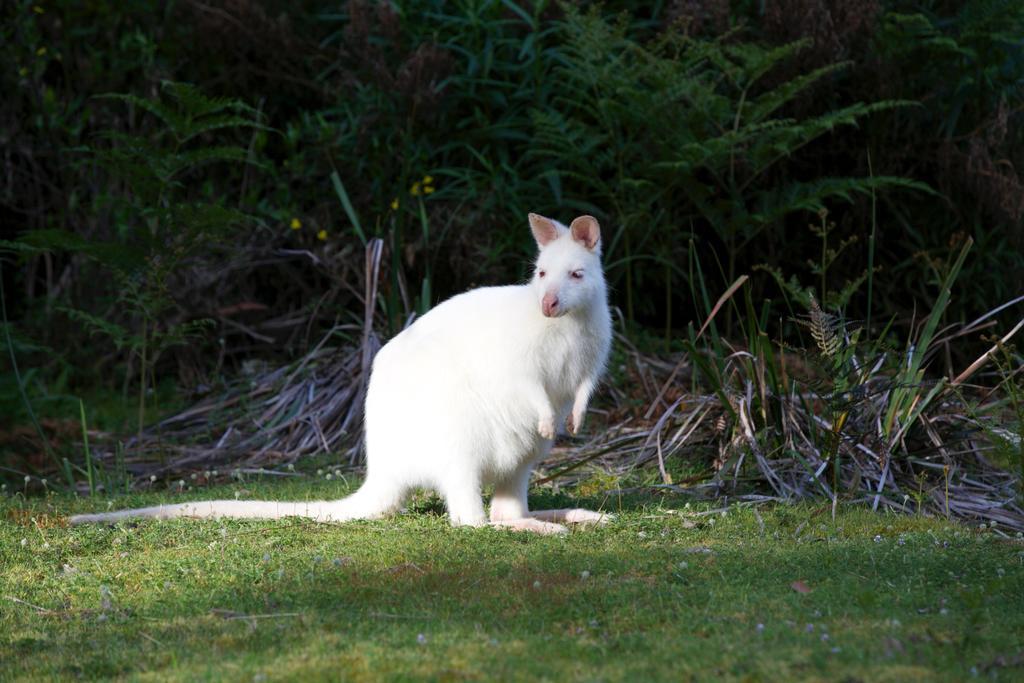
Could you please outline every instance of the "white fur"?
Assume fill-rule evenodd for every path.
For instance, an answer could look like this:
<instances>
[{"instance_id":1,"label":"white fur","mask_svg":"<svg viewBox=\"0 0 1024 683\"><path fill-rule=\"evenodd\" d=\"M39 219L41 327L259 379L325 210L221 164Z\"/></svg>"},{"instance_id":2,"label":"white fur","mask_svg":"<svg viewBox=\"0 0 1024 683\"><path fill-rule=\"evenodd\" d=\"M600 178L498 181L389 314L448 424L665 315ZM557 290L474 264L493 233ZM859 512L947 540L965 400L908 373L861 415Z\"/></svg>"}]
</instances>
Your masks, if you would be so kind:
<instances>
[{"instance_id":1,"label":"white fur","mask_svg":"<svg viewBox=\"0 0 1024 683\"><path fill-rule=\"evenodd\" d=\"M583 510L528 511L526 494L532 466L548 452L557 426L567 419L574 434L581 426L588 402L606 362L611 342L611 324L600 258L599 228L594 218L580 217L569 227L531 213L530 222L540 249L530 284L476 289L452 298L434 308L380 349L374 361L365 406L367 477L360 490L343 500L296 503L253 501L194 502L70 518L72 523L116 520L128 517L223 517L274 518L298 516L329 522L381 516L398 509L413 488L433 488L444 497L452 525L485 525L482 486L496 486L490 512L491 524L545 533L565 531L557 522L603 522L608 516Z\"/></svg>"}]
</instances>

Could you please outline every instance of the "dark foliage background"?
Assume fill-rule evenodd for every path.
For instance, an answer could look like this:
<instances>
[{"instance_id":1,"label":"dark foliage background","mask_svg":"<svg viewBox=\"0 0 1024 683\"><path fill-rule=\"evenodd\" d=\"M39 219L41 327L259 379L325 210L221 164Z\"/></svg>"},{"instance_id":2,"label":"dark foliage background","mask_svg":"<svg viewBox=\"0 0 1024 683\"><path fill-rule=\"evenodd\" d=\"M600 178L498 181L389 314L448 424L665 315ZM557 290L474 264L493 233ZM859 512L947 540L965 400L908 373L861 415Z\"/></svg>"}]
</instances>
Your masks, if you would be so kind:
<instances>
[{"instance_id":1,"label":"dark foliage background","mask_svg":"<svg viewBox=\"0 0 1024 683\"><path fill-rule=\"evenodd\" d=\"M604 225L609 279L627 324L668 343L740 274L750 273L753 296L787 337L803 291L812 284L828 308L899 332L930 307L946 265L969 235L976 244L959 279L945 322L969 320L1024 291L1024 190L1020 179L1024 69L1024 6L1017 2L907 2L900 0L737 2L692 0L664 3L608 2L595 9L557 3L192 0L161 2L4 2L0 24L0 155L0 236L5 246L3 277L10 338L36 400L53 401L98 385L125 390L170 381L200 393L256 359L285 359L305 351L333 324L361 319L364 240L379 235L385 245L379 302L383 334L398 330L408 315L467 287L521 279L534 249L524 223L528 210L566 219L592 212ZM3 419L15 421L22 410L14 380L4 371ZM199 127L177 134L166 112L177 112ZM829 228L827 246L809 224ZM969 339L950 354L975 353ZM193 84L185 95L166 82Z\"/></svg>"}]
</instances>

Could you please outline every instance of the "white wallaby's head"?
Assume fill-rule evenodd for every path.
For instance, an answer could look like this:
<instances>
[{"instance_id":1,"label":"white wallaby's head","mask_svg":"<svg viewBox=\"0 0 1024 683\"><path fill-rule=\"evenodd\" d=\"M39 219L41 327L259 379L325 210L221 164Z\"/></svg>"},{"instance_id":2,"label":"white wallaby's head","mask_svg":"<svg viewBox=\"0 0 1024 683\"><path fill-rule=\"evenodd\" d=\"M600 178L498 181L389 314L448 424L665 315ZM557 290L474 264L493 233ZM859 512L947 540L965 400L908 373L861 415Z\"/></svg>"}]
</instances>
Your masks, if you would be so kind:
<instances>
[{"instance_id":1,"label":"white wallaby's head","mask_svg":"<svg viewBox=\"0 0 1024 683\"><path fill-rule=\"evenodd\" d=\"M587 215L576 218L569 227L551 219L535 214L529 214L529 220L533 234L539 246L539 252L531 285L536 293L543 315L552 318L575 312L586 311L595 305L605 305L606 289L600 258L601 242L600 227L596 219Z\"/></svg>"}]
</instances>

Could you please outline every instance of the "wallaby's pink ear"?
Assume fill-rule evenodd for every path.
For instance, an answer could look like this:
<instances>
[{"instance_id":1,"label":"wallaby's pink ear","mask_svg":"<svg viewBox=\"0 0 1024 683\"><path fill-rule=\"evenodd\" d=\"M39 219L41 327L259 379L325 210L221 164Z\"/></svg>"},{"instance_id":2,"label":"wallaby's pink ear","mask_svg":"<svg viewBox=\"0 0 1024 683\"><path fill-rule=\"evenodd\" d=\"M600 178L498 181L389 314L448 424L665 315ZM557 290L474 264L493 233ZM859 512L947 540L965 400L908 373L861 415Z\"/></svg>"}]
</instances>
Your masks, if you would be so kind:
<instances>
[{"instance_id":1,"label":"wallaby's pink ear","mask_svg":"<svg viewBox=\"0 0 1024 683\"><path fill-rule=\"evenodd\" d=\"M575 218L569 227L574 240L580 243L589 250L594 251L600 242L600 227L597 221L594 217L586 215Z\"/></svg>"},{"instance_id":2,"label":"wallaby's pink ear","mask_svg":"<svg viewBox=\"0 0 1024 683\"><path fill-rule=\"evenodd\" d=\"M558 238L559 234L557 227L552 220L534 213L530 213L528 217L532 232L539 246L543 247Z\"/></svg>"}]
</instances>

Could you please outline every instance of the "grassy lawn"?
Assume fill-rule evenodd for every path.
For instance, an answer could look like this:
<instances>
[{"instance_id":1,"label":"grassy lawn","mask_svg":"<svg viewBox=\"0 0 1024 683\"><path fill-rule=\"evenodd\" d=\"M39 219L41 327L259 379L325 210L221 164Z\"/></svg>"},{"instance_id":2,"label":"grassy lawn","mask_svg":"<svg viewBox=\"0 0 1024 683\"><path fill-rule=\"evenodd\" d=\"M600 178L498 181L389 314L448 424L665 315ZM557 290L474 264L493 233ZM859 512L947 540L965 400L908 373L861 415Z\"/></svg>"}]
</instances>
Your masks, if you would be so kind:
<instances>
[{"instance_id":1,"label":"grassy lawn","mask_svg":"<svg viewBox=\"0 0 1024 683\"><path fill-rule=\"evenodd\" d=\"M890 681L987 679L1020 680L1024 675L1024 542L947 521L842 508L834 522L827 506L779 506L708 513L709 507L673 508L677 503L642 497L607 502L619 517L606 528L579 530L565 537L544 537L487 529L451 529L435 504L420 503L412 513L381 521L324 526L291 520L276 522L146 522L133 525L63 528L41 514L106 508L106 500L37 499L26 502L7 496L0 503L0 680L119 678L143 680L603 680ZM339 495L342 487L320 482L247 483L245 497L308 498ZM531 498L535 507L600 502L540 493ZM118 499L115 506L183 499L183 495L154 494ZM232 497L236 488L220 487L184 495ZM43 523L26 521L25 508Z\"/></svg>"}]
</instances>

